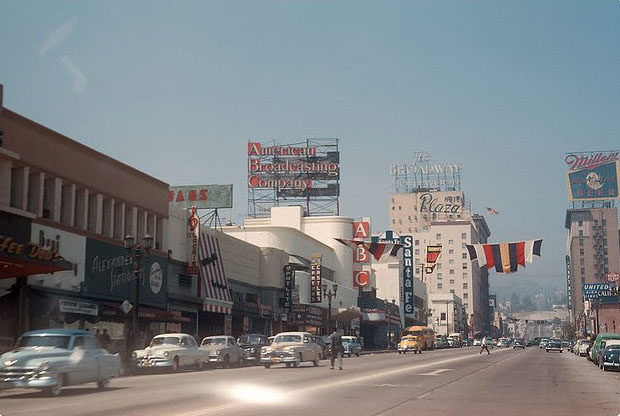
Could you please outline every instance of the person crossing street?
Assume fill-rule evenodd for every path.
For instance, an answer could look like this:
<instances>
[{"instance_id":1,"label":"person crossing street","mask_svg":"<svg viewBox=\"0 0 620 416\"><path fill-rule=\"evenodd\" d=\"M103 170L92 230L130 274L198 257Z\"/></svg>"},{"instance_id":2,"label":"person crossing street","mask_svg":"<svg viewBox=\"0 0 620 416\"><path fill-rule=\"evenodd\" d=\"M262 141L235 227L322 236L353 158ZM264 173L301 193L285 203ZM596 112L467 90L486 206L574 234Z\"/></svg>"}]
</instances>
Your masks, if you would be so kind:
<instances>
[{"instance_id":1,"label":"person crossing street","mask_svg":"<svg viewBox=\"0 0 620 416\"><path fill-rule=\"evenodd\" d=\"M331 365L330 369L334 371L335 360L338 358L339 370L343 370L343 348L342 339L336 328L334 328L333 333L329 336L330 340L331 352Z\"/></svg>"},{"instance_id":2,"label":"person crossing street","mask_svg":"<svg viewBox=\"0 0 620 416\"><path fill-rule=\"evenodd\" d=\"M482 354L483 351L486 350L487 354L490 354L489 347L488 349L487 341L486 337L483 337L481 341L481 349L479 354Z\"/></svg>"}]
</instances>

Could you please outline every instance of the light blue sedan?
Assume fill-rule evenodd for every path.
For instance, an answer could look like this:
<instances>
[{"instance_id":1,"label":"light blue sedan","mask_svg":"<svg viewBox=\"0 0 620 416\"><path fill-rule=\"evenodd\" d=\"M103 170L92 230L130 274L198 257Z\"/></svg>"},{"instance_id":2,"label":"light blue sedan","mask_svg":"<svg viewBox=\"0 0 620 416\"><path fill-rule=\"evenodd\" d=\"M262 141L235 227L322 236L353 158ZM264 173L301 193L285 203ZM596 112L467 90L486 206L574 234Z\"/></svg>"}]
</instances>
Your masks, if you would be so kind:
<instances>
[{"instance_id":1,"label":"light blue sedan","mask_svg":"<svg viewBox=\"0 0 620 416\"><path fill-rule=\"evenodd\" d=\"M94 338L90 332L79 330L50 329L26 332L17 340L16 349L0 355L0 390L16 388L31 388L42 389L52 396L58 396L63 386L76 385L95 381L100 389L107 387L111 378L116 377L121 374L121 361L118 354L110 354L98 346Z\"/></svg>"}]
</instances>

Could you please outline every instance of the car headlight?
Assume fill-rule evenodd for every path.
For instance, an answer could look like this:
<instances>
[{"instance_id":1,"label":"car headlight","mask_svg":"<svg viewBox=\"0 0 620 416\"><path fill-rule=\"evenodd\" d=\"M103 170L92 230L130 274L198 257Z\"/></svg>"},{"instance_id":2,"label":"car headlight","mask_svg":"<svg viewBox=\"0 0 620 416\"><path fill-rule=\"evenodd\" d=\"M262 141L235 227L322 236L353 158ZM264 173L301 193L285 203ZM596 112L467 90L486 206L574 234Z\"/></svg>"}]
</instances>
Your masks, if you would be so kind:
<instances>
[{"instance_id":1,"label":"car headlight","mask_svg":"<svg viewBox=\"0 0 620 416\"><path fill-rule=\"evenodd\" d=\"M215 353L215 355L221 355L221 350L217 350L213 353Z\"/></svg>"},{"instance_id":2,"label":"car headlight","mask_svg":"<svg viewBox=\"0 0 620 416\"><path fill-rule=\"evenodd\" d=\"M168 357L170 355L169 351L165 351L164 354L164 356Z\"/></svg>"},{"instance_id":3,"label":"car headlight","mask_svg":"<svg viewBox=\"0 0 620 416\"><path fill-rule=\"evenodd\" d=\"M45 361L40 363L36 370L38 373L50 371L51 365L49 362Z\"/></svg>"},{"instance_id":4,"label":"car headlight","mask_svg":"<svg viewBox=\"0 0 620 416\"><path fill-rule=\"evenodd\" d=\"M135 350L132 354L132 356L134 359L138 357L138 355L136 351Z\"/></svg>"},{"instance_id":5,"label":"car headlight","mask_svg":"<svg viewBox=\"0 0 620 416\"><path fill-rule=\"evenodd\" d=\"M256 352L256 349L252 347L252 348L249 349L249 351L252 355L253 354Z\"/></svg>"}]
</instances>

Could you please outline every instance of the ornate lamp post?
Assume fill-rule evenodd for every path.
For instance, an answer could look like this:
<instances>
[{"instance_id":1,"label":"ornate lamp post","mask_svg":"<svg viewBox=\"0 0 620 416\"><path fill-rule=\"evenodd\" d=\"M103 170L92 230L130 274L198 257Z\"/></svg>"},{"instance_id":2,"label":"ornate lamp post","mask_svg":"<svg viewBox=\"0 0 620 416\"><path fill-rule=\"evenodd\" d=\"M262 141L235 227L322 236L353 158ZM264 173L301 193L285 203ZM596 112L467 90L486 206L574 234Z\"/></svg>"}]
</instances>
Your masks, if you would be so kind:
<instances>
[{"instance_id":1,"label":"ornate lamp post","mask_svg":"<svg viewBox=\"0 0 620 416\"><path fill-rule=\"evenodd\" d=\"M323 293L328 299L328 332L331 333L332 329L332 311L331 307L332 303L332 298L336 296L337 291L338 287L338 284L333 283L332 288L328 290L328 286L326 282L323 285Z\"/></svg>"},{"instance_id":2,"label":"ornate lamp post","mask_svg":"<svg viewBox=\"0 0 620 416\"><path fill-rule=\"evenodd\" d=\"M133 262L134 286L134 298L132 316L131 339L131 348L141 348L144 346L137 346L138 332L139 299L140 283L140 275L144 264L147 262L149 251L153 246L153 237L147 233L143 236L143 246L137 245L136 246L134 237L131 235L127 235L124 239L124 245L127 252L127 257Z\"/></svg>"}]
</instances>

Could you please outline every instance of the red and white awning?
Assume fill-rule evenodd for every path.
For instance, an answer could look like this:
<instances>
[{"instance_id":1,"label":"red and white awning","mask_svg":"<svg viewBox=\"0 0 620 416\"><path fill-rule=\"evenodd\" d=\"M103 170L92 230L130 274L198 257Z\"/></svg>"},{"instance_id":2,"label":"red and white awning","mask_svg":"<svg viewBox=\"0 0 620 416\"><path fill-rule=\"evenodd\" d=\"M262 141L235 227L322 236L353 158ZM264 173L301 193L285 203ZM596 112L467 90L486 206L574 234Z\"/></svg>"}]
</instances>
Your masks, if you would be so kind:
<instances>
[{"instance_id":1,"label":"red and white awning","mask_svg":"<svg viewBox=\"0 0 620 416\"><path fill-rule=\"evenodd\" d=\"M199 269L199 296L203 301L203 311L227 314L231 314L233 304L225 272L218 239L204 231L200 232L198 259Z\"/></svg>"}]
</instances>

